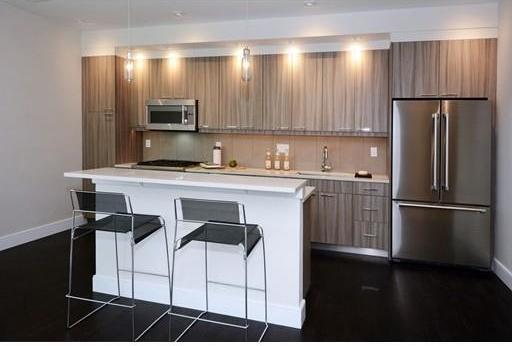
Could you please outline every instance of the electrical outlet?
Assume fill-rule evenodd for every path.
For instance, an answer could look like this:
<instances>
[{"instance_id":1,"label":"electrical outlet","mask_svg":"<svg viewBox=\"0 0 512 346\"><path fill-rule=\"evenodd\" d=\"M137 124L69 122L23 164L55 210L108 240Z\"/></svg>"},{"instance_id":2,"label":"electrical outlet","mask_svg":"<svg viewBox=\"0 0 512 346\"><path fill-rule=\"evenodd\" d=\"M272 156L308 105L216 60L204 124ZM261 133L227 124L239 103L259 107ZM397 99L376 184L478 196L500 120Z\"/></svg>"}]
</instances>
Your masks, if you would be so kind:
<instances>
[{"instance_id":1,"label":"electrical outlet","mask_svg":"<svg viewBox=\"0 0 512 346\"><path fill-rule=\"evenodd\" d=\"M378 157L378 152L377 147L371 147L370 150L370 156L373 157Z\"/></svg>"},{"instance_id":2,"label":"electrical outlet","mask_svg":"<svg viewBox=\"0 0 512 346\"><path fill-rule=\"evenodd\" d=\"M283 154L288 154L289 156L289 144L278 144L280 143L276 144L276 151Z\"/></svg>"},{"instance_id":3,"label":"electrical outlet","mask_svg":"<svg viewBox=\"0 0 512 346\"><path fill-rule=\"evenodd\" d=\"M147 148L151 148L151 139L146 139L145 142L145 147Z\"/></svg>"}]
</instances>

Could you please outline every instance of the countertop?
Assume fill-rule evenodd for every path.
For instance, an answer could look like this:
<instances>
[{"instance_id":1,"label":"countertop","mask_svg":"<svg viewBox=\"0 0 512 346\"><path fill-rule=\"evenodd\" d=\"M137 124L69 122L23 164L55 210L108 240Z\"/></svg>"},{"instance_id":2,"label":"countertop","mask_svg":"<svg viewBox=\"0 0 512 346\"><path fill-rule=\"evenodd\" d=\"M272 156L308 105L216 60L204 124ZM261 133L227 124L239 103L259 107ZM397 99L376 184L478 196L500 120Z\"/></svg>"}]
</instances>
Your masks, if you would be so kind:
<instances>
[{"instance_id":1,"label":"countertop","mask_svg":"<svg viewBox=\"0 0 512 346\"><path fill-rule=\"evenodd\" d=\"M305 179L275 179L275 177L247 176L228 176L224 174L202 174L182 172L146 170L119 168L102 168L64 173L64 177L120 182L124 182L144 184L158 184L180 186L200 187L274 193L299 194L301 199L304 194L304 188L307 182Z\"/></svg>"},{"instance_id":2,"label":"countertop","mask_svg":"<svg viewBox=\"0 0 512 346\"><path fill-rule=\"evenodd\" d=\"M373 175L372 179L364 178L355 178L353 173L331 172L309 171L294 171L296 170L284 171L268 170L256 168L244 168L244 167L216 169L207 169L199 167L185 169L186 172L193 173L203 173L221 175L221 174L234 175L265 177L294 178L292 179L319 179L345 181L360 182L385 183L389 183L389 178L385 175ZM115 165L118 168L130 168L136 163L127 163Z\"/></svg>"}]
</instances>

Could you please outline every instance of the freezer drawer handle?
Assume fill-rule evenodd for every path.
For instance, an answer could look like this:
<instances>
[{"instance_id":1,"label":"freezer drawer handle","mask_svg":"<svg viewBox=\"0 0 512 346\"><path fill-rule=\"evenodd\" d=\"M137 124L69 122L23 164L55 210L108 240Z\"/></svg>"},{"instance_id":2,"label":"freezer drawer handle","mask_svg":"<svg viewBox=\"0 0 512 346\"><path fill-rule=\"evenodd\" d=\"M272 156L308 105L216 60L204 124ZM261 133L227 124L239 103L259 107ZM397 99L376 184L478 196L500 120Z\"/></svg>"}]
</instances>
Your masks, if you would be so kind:
<instances>
[{"instance_id":1,"label":"freezer drawer handle","mask_svg":"<svg viewBox=\"0 0 512 346\"><path fill-rule=\"evenodd\" d=\"M438 209L451 210L462 211L475 212L486 213L487 211L486 209L482 208L459 207L451 206L426 205L425 204L405 203L398 203L398 207L410 207L423 208Z\"/></svg>"},{"instance_id":2,"label":"freezer drawer handle","mask_svg":"<svg viewBox=\"0 0 512 346\"><path fill-rule=\"evenodd\" d=\"M371 234L363 233L362 236L367 237L371 237L373 238L378 236L375 234Z\"/></svg>"}]
</instances>

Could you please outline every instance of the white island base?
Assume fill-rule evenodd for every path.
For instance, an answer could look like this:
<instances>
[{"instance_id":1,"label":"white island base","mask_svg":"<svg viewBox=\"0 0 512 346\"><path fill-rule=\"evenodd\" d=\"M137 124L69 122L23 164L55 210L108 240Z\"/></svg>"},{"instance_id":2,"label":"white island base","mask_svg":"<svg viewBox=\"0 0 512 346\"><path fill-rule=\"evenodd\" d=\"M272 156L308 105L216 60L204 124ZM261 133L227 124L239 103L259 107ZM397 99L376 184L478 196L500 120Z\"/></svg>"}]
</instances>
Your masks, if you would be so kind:
<instances>
[{"instance_id":1,"label":"white island base","mask_svg":"<svg viewBox=\"0 0 512 346\"><path fill-rule=\"evenodd\" d=\"M170 251L175 222L173 199L180 197L235 201L245 204L247 222L261 225L264 229L267 262L268 306L268 322L300 329L305 319L305 301L303 297L303 201L306 180L274 178L242 177L106 168L102 169L65 173L67 177L92 179L98 191L125 193L130 196L134 213L160 215L166 220ZM244 317L244 276L242 250L238 247L215 244L208 244L209 312ZM173 305L200 310L205 309L205 276L204 243L193 242L177 252L174 279ZM117 295L117 285L115 260L114 233L97 231L96 236L96 273L93 279L93 291ZM135 270L166 275L167 271L163 231L158 231L135 247ZM263 262L260 242L248 259L248 309L249 319L264 321ZM136 274L135 281L135 298L143 300L169 304L168 278ZM119 236L119 267L128 271L131 265L130 248L127 236ZM131 273L121 271L120 276L122 296L131 297ZM178 237L198 226L189 225L178 229Z\"/></svg>"}]
</instances>

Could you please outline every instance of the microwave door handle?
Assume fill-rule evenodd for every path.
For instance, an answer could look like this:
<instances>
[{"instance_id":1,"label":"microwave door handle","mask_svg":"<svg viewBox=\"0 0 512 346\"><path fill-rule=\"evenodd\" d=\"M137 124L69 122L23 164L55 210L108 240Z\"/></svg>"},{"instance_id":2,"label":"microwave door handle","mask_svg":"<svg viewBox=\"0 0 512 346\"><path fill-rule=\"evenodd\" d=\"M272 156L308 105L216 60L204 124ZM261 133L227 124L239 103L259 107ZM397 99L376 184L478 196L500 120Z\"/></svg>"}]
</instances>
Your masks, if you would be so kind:
<instances>
[{"instance_id":1,"label":"microwave door handle","mask_svg":"<svg viewBox=\"0 0 512 346\"><path fill-rule=\"evenodd\" d=\"M187 125L188 121L187 115L186 114L187 110L185 105L180 106L182 107L182 123L183 125Z\"/></svg>"}]
</instances>

